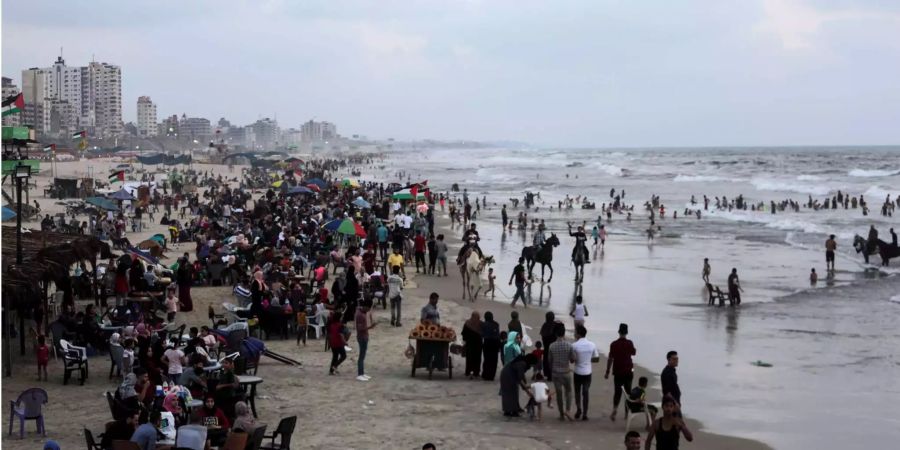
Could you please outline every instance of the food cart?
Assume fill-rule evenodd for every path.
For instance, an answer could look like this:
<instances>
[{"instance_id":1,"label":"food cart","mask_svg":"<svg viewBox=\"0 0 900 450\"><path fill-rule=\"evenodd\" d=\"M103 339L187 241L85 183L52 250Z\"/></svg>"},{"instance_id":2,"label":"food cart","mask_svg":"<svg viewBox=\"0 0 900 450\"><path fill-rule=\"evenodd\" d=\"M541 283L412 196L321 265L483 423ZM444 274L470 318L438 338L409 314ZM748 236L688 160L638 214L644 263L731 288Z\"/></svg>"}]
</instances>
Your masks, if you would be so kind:
<instances>
[{"instance_id":1,"label":"food cart","mask_svg":"<svg viewBox=\"0 0 900 450\"><path fill-rule=\"evenodd\" d=\"M449 350L450 344L456 340L456 334L454 330L426 321L421 321L410 333L409 338L416 340L415 353L412 359L411 377L415 377L416 370L421 368L428 370L428 378L431 379L435 369L441 370L446 368L450 380L452 377L452 361Z\"/></svg>"}]
</instances>

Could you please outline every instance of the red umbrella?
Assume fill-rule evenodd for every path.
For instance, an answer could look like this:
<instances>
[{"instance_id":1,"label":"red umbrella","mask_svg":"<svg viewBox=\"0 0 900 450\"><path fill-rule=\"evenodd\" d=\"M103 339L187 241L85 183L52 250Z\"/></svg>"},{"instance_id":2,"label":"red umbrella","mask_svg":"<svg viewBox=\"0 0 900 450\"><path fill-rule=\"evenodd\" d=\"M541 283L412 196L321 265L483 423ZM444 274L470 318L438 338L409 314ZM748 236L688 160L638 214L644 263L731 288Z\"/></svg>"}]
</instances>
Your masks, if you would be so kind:
<instances>
[{"instance_id":1,"label":"red umbrella","mask_svg":"<svg viewBox=\"0 0 900 450\"><path fill-rule=\"evenodd\" d=\"M310 183L311 184L307 184L306 187L316 192L320 192L321 190L318 185Z\"/></svg>"}]
</instances>

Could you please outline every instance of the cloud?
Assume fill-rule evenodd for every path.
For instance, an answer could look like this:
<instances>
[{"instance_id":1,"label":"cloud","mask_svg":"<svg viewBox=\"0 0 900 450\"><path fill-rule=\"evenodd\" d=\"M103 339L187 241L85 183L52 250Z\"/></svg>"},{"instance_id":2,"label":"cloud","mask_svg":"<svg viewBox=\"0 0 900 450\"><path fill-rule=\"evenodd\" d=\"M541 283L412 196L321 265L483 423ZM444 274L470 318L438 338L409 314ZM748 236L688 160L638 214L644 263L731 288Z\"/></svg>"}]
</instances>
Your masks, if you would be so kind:
<instances>
[{"instance_id":1,"label":"cloud","mask_svg":"<svg viewBox=\"0 0 900 450\"><path fill-rule=\"evenodd\" d=\"M788 50L802 50L814 48L819 41L822 28L834 23L843 22L865 21L869 20L895 22L894 27L900 22L900 14L873 8L848 7L831 9L818 9L800 0L763 0L763 9L766 16L756 25L755 30L762 33L775 35L780 41L783 47Z\"/></svg>"}]
</instances>

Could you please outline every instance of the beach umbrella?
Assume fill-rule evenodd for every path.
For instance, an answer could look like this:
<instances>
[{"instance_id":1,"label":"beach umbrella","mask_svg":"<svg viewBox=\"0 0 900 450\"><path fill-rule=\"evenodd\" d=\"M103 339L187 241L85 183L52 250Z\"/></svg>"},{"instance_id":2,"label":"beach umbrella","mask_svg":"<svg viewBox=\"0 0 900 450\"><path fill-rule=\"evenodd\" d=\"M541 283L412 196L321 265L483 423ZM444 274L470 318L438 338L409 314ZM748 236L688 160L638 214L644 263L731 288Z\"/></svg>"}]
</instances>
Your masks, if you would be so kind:
<instances>
[{"instance_id":1,"label":"beach umbrella","mask_svg":"<svg viewBox=\"0 0 900 450\"><path fill-rule=\"evenodd\" d=\"M423 202L423 203L418 204L416 208L416 211L420 213L425 213L427 212L429 208L427 204Z\"/></svg>"},{"instance_id":2,"label":"beach umbrella","mask_svg":"<svg viewBox=\"0 0 900 450\"><path fill-rule=\"evenodd\" d=\"M278 188L283 184L283 180L279 180L274 182L270 185L273 187Z\"/></svg>"},{"instance_id":3,"label":"beach umbrella","mask_svg":"<svg viewBox=\"0 0 900 450\"><path fill-rule=\"evenodd\" d=\"M15 218L17 214L12 210L6 206L2 207L2 221L6 221Z\"/></svg>"},{"instance_id":4,"label":"beach umbrella","mask_svg":"<svg viewBox=\"0 0 900 450\"><path fill-rule=\"evenodd\" d=\"M360 208L367 209L371 209L371 204L367 201L365 200L361 197L357 197L352 203L354 205Z\"/></svg>"},{"instance_id":5,"label":"beach umbrella","mask_svg":"<svg viewBox=\"0 0 900 450\"><path fill-rule=\"evenodd\" d=\"M307 194L313 194L314 192L313 190L307 187L301 186L299 186L289 187L286 194L288 195Z\"/></svg>"},{"instance_id":6,"label":"beach umbrella","mask_svg":"<svg viewBox=\"0 0 900 450\"><path fill-rule=\"evenodd\" d=\"M132 246L128 246L126 250L127 255L123 255L123 257L130 257L129 255L133 256L151 264L157 265L160 264L159 260L151 255L149 251L144 251L136 248ZM121 257L120 260L121 263Z\"/></svg>"},{"instance_id":7,"label":"beach umbrella","mask_svg":"<svg viewBox=\"0 0 900 450\"><path fill-rule=\"evenodd\" d=\"M116 205L107 198L99 197L90 197L85 199L85 203L93 205L105 210L114 211L118 211L119 209Z\"/></svg>"},{"instance_id":8,"label":"beach umbrella","mask_svg":"<svg viewBox=\"0 0 900 450\"><path fill-rule=\"evenodd\" d=\"M350 219L336 219L323 225L324 229L347 235L356 235L362 237L366 237L366 232L359 224Z\"/></svg>"},{"instance_id":9,"label":"beach umbrella","mask_svg":"<svg viewBox=\"0 0 900 450\"><path fill-rule=\"evenodd\" d=\"M397 200L414 200L409 188L406 189L403 189L393 193L392 195L392 199ZM416 200L422 200L422 201L426 200L425 194L421 192L417 192Z\"/></svg>"},{"instance_id":10,"label":"beach umbrella","mask_svg":"<svg viewBox=\"0 0 900 450\"><path fill-rule=\"evenodd\" d=\"M308 180L307 179L307 184L312 184L317 186L321 189L324 189L327 185L327 183L323 180L319 178L313 178Z\"/></svg>"},{"instance_id":11,"label":"beach umbrella","mask_svg":"<svg viewBox=\"0 0 900 450\"><path fill-rule=\"evenodd\" d=\"M358 181L353 179L346 178L340 181L340 186L343 187L351 187L355 188L360 187L360 185Z\"/></svg>"},{"instance_id":12,"label":"beach umbrella","mask_svg":"<svg viewBox=\"0 0 900 450\"><path fill-rule=\"evenodd\" d=\"M133 200L134 198L132 194L127 191L123 188L111 195L110 194L110 198L117 200Z\"/></svg>"},{"instance_id":13,"label":"beach umbrella","mask_svg":"<svg viewBox=\"0 0 900 450\"><path fill-rule=\"evenodd\" d=\"M307 184L306 187L315 192L319 192L321 191L320 187L315 184L309 183L311 184Z\"/></svg>"}]
</instances>

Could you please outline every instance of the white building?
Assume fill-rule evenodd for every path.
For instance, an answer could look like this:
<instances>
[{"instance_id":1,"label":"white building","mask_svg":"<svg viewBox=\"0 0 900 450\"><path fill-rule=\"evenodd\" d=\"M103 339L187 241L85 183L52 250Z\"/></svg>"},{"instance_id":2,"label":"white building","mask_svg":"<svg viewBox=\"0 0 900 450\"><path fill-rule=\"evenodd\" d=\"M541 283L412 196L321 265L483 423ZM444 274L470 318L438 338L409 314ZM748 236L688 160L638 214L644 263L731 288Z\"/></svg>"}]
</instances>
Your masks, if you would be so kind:
<instances>
[{"instance_id":1,"label":"white building","mask_svg":"<svg viewBox=\"0 0 900 450\"><path fill-rule=\"evenodd\" d=\"M158 128L157 121L157 107L148 96L142 96L138 98L137 105L137 135L143 137L152 137L157 135Z\"/></svg>"},{"instance_id":2,"label":"white building","mask_svg":"<svg viewBox=\"0 0 900 450\"><path fill-rule=\"evenodd\" d=\"M9 77L2 77L2 98L3 100L16 95L20 92L17 85L15 85ZM2 126L21 126L21 117L24 112L22 113L6 115L2 119Z\"/></svg>"},{"instance_id":3,"label":"white building","mask_svg":"<svg viewBox=\"0 0 900 450\"><path fill-rule=\"evenodd\" d=\"M88 89L89 93L88 100L90 105L89 110L93 111L95 121L94 126L94 134L105 137L122 135L124 128L122 120L121 85L121 69L117 66L106 63L91 62L87 67L89 82Z\"/></svg>"},{"instance_id":4,"label":"white building","mask_svg":"<svg viewBox=\"0 0 900 450\"><path fill-rule=\"evenodd\" d=\"M50 69L32 68L22 70L22 91L25 104L25 109L22 115L21 120L22 125L33 127L36 133L40 135L50 128L50 119L49 108L44 108L45 99L49 97L48 85L50 76Z\"/></svg>"},{"instance_id":5,"label":"white building","mask_svg":"<svg viewBox=\"0 0 900 450\"><path fill-rule=\"evenodd\" d=\"M324 122L316 122L311 120L301 125L302 142L309 142L325 141L337 138L336 126L332 123L323 121Z\"/></svg>"}]
</instances>

